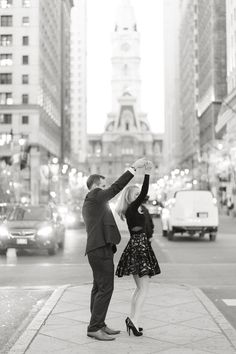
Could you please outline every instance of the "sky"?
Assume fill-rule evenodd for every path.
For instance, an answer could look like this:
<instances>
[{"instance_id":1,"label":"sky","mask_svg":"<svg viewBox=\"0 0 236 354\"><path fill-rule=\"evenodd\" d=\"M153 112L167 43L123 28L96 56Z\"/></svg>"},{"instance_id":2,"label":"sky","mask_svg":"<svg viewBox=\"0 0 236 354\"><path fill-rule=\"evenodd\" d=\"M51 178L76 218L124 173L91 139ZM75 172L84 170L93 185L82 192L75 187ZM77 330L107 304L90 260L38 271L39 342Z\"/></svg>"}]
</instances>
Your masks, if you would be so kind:
<instances>
[{"instance_id":1,"label":"sky","mask_svg":"<svg viewBox=\"0 0 236 354\"><path fill-rule=\"evenodd\" d=\"M87 100L88 133L103 133L107 115L111 110L111 38L114 27L117 7L121 0L87 0L87 87L88 85ZM164 132L164 80L163 23L163 0L132 0L131 2L134 7L138 30L141 38L140 49L141 55L140 74L142 82L142 96L141 101L142 111L148 114L148 119L151 129L155 133L160 133Z\"/></svg>"}]
</instances>

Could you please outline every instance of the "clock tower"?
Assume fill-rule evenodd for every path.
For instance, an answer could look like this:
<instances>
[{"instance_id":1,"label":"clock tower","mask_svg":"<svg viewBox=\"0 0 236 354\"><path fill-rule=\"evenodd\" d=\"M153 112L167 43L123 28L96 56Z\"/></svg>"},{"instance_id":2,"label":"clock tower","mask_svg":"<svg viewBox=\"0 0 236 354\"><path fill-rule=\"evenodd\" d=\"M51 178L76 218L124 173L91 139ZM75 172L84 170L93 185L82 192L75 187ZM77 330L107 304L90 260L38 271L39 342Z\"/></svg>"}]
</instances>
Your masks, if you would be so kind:
<instances>
[{"instance_id":1,"label":"clock tower","mask_svg":"<svg viewBox=\"0 0 236 354\"><path fill-rule=\"evenodd\" d=\"M89 173L97 173L105 175L112 181L118 177L130 163L143 156L153 161L155 168L154 181L160 175L161 171L160 167L162 158L162 146L163 138L161 134L152 134L147 118L147 114L142 112L141 107L140 48L140 34L139 34L133 7L130 0L120 0L120 5L118 9L112 35L112 56L111 60L112 70L111 84L112 94L111 111L107 116L104 134L100 135L91 135L89 138L89 152L88 156L89 168ZM139 175L138 181L142 181L143 175Z\"/></svg>"},{"instance_id":2,"label":"clock tower","mask_svg":"<svg viewBox=\"0 0 236 354\"><path fill-rule=\"evenodd\" d=\"M116 111L119 105L118 98L127 92L137 99L138 110L140 108L140 87L141 83L140 78L140 35L138 31L133 8L129 0L123 0L119 8L112 36L112 84L112 110Z\"/></svg>"}]
</instances>

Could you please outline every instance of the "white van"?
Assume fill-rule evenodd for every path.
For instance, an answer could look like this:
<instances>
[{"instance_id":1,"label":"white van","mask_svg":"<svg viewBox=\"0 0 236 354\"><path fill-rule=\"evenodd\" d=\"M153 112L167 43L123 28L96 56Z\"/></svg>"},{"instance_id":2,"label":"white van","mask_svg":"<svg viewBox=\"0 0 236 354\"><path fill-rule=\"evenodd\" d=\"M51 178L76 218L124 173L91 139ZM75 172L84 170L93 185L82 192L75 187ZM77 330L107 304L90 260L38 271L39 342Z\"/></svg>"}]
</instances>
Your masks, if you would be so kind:
<instances>
[{"instance_id":1,"label":"white van","mask_svg":"<svg viewBox=\"0 0 236 354\"><path fill-rule=\"evenodd\" d=\"M168 227L167 235L169 240L173 240L174 235L178 233L182 234L187 233L192 236L197 235L202 238L208 233L210 241L214 241L216 238L219 223L217 202L210 191L204 190L182 190L175 193L169 208Z\"/></svg>"}]
</instances>

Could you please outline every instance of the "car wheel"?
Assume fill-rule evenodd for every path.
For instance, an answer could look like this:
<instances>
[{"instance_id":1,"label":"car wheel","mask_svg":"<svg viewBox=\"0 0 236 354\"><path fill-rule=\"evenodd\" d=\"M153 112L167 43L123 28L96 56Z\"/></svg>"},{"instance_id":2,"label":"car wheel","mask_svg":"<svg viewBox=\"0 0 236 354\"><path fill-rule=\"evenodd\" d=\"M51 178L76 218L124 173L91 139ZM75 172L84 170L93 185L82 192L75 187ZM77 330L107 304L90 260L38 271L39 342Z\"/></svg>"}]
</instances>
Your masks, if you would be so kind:
<instances>
[{"instance_id":1,"label":"car wheel","mask_svg":"<svg viewBox=\"0 0 236 354\"><path fill-rule=\"evenodd\" d=\"M167 236L167 230L163 230L162 232L162 236L165 237Z\"/></svg>"},{"instance_id":2,"label":"car wheel","mask_svg":"<svg viewBox=\"0 0 236 354\"><path fill-rule=\"evenodd\" d=\"M63 240L58 243L58 247L61 249L64 249L64 240Z\"/></svg>"},{"instance_id":3,"label":"car wheel","mask_svg":"<svg viewBox=\"0 0 236 354\"><path fill-rule=\"evenodd\" d=\"M55 255L57 250L57 247L55 243L53 246L54 247L49 248L48 250L48 254L51 255Z\"/></svg>"},{"instance_id":4,"label":"car wheel","mask_svg":"<svg viewBox=\"0 0 236 354\"><path fill-rule=\"evenodd\" d=\"M168 233L168 240L171 241L174 239L174 232L171 230L169 230Z\"/></svg>"},{"instance_id":5,"label":"car wheel","mask_svg":"<svg viewBox=\"0 0 236 354\"><path fill-rule=\"evenodd\" d=\"M211 241L215 241L216 239L216 233L211 233L209 236L209 240Z\"/></svg>"},{"instance_id":6,"label":"car wheel","mask_svg":"<svg viewBox=\"0 0 236 354\"><path fill-rule=\"evenodd\" d=\"M0 255L2 255L6 256L7 252L7 249L0 249Z\"/></svg>"},{"instance_id":7,"label":"car wheel","mask_svg":"<svg viewBox=\"0 0 236 354\"><path fill-rule=\"evenodd\" d=\"M205 233L204 232L200 232L199 237L201 239L203 239L205 235Z\"/></svg>"}]
</instances>

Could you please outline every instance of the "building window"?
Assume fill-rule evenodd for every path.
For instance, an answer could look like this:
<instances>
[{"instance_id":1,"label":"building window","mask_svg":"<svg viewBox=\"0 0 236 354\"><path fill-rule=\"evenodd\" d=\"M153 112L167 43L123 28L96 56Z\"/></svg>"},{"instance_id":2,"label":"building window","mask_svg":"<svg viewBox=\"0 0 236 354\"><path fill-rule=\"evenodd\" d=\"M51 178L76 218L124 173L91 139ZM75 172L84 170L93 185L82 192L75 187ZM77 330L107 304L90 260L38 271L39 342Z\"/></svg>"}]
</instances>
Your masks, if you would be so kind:
<instances>
[{"instance_id":1,"label":"building window","mask_svg":"<svg viewBox=\"0 0 236 354\"><path fill-rule=\"evenodd\" d=\"M22 116L22 124L29 124L29 116Z\"/></svg>"},{"instance_id":2,"label":"building window","mask_svg":"<svg viewBox=\"0 0 236 354\"><path fill-rule=\"evenodd\" d=\"M13 17L9 15L5 15L1 16L1 23L0 21L1 27L11 27L13 23Z\"/></svg>"},{"instance_id":3,"label":"building window","mask_svg":"<svg viewBox=\"0 0 236 354\"><path fill-rule=\"evenodd\" d=\"M23 76L22 74L22 84L29 84L29 75L28 74L24 74Z\"/></svg>"},{"instance_id":4,"label":"building window","mask_svg":"<svg viewBox=\"0 0 236 354\"><path fill-rule=\"evenodd\" d=\"M0 124L12 124L12 114L6 113L8 114L2 113L4 114L0 114Z\"/></svg>"},{"instance_id":5,"label":"building window","mask_svg":"<svg viewBox=\"0 0 236 354\"><path fill-rule=\"evenodd\" d=\"M0 55L0 66L11 66L12 64L12 54L7 54L9 53L3 54L5 53L1 54Z\"/></svg>"},{"instance_id":6,"label":"building window","mask_svg":"<svg viewBox=\"0 0 236 354\"><path fill-rule=\"evenodd\" d=\"M0 76L0 84L12 84L12 74L10 73L1 73Z\"/></svg>"},{"instance_id":7,"label":"building window","mask_svg":"<svg viewBox=\"0 0 236 354\"><path fill-rule=\"evenodd\" d=\"M0 105L11 105L13 103L12 94L12 93L7 92L4 92L0 93Z\"/></svg>"},{"instance_id":8,"label":"building window","mask_svg":"<svg viewBox=\"0 0 236 354\"><path fill-rule=\"evenodd\" d=\"M24 65L28 65L29 63L29 56L27 55L23 55L22 58L22 64Z\"/></svg>"},{"instance_id":9,"label":"building window","mask_svg":"<svg viewBox=\"0 0 236 354\"><path fill-rule=\"evenodd\" d=\"M23 36L22 39L22 45L24 46L28 46L29 44L29 37L27 36Z\"/></svg>"},{"instance_id":10,"label":"building window","mask_svg":"<svg viewBox=\"0 0 236 354\"><path fill-rule=\"evenodd\" d=\"M12 40L12 35L4 34L0 36L0 45L3 46L11 46L13 41Z\"/></svg>"},{"instance_id":11,"label":"building window","mask_svg":"<svg viewBox=\"0 0 236 354\"><path fill-rule=\"evenodd\" d=\"M22 25L25 26L29 26L29 17L28 16L24 16L23 18L22 16Z\"/></svg>"},{"instance_id":12,"label":"building window","mask_svg":"<svg viewBox=\"0 0 236 354\"><path fill-rule=\"evenodd\" d=\"M23 94L22 97L22 104L28 104L29 102L29 95L27 94Z\"/></svg>"},{"instance_id":13,"label":"building window","mask_svg":"<svg viewBox=\"0 0 236 354\"><path fill-rule=\"evenodd\" d=\"M31 0L22 0L22 7L26 7L24 8L30 7L31 3Z\"/></svg>"},{"instance_id":14,"label":"building window","mask_svg":"<svg viewBox=\"0 0 236 354\"><path fill-rule=\"evenodd\" d=\"M14 0L0 0L0 8L8 8L12 7L13 1Z\"/></svg>"}]
</instances>

